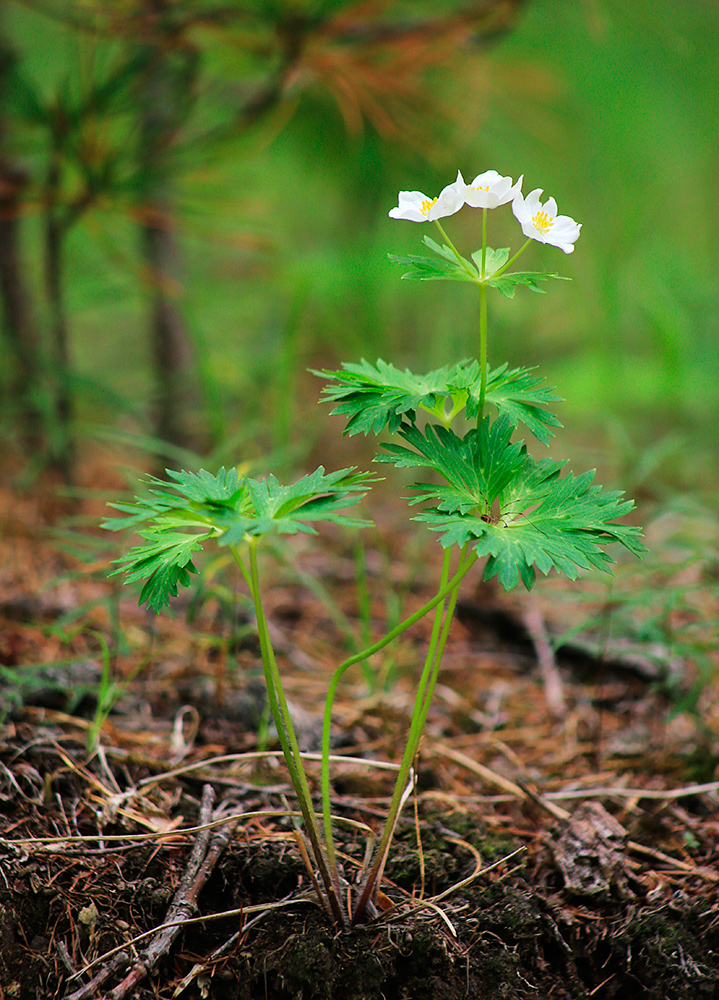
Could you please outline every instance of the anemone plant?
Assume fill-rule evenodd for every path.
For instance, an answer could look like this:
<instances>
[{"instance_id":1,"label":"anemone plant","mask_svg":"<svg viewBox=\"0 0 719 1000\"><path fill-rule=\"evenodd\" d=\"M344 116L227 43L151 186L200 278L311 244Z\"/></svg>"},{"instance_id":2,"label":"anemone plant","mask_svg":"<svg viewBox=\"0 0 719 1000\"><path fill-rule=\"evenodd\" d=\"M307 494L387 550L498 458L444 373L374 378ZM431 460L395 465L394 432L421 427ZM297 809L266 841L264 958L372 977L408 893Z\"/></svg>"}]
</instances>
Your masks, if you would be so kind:
<instances>
[{"instance_id":1,"label":"anemone plant","mask_svg":"<svg viewBox=\"0 0 719 1000\"><path fill-rule=\"evenodd\" d=\"M412 484L410 506L422 505L413 519L438 534L444 554L435 596L375 643L347 658L335 669L326 697L322 731L321 816L316 812L283 688L263 605L258 552L269 535L314 531L313 524L322 520L357 527L369 523L342 513L363 498L375 478L351 468L328 474L322 467L285 487L272 476L259 480L239 475L236 469L194 473L168 471L170 482L151 478L149 493L132 504L115 504L125 516L104 523L110 529L133 527L143 541L117 561L128 582L145 581L139 600L159 611L197 571L192 558L209 541L227 547L237 561L254 604L269 704L305 827L297 840L318 894L329 916L342 928L371 918L377 914L378 893L399 813L412 786L412 774L463 577L482 558L485 579L496 576L503 588L533 587L537 575L556 571L574 580L582 570L610 571L612 560L605 547L618 543L637 556L644 550L639 527L617 522L632 510L633 502L593 484L594 472L564 473L565 462L533 458L516 432L520 425L546 446L559 422L547 407L560 399L530 369L488 366L487 297L490 288L512 299L519 286L537 292L555 273L511 271L510 267L534 240L572 253L582 227L569 217L558 215L554 198L540 204L540 189L523 198L519 181L488 170L467 184L461 174L434 199L417 191L401 192L390 217L417 222L435 221L443 242L423 239L432 256L391 256L405 267L405 279L464 281L477 285L479 300L479 360L466 360L420 375L383 361L346 363L341 370L316 373L330 379L323 393L346 420L345 435L390 433L375 461L421 471L422 479ZM329 748L333 705L339 681L348 669L373 655L430 612L434 620L386 825L353 894L348 888L335 848L330 800ZM455 248L439 221L466 206L481 210L481 247L466 258ZM527 240L516 252L487 246L487 212L509 203Z\"/></svg>"}]
</instances>

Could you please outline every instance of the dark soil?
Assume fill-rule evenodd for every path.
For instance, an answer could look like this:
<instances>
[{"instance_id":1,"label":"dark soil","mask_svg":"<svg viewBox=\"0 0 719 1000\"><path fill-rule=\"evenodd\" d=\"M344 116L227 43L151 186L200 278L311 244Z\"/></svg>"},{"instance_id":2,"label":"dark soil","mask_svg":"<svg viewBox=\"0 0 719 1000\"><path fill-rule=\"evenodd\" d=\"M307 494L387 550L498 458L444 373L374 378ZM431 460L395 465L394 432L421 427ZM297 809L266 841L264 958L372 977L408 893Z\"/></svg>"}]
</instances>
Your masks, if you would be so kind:
<instances>
[{"instance_id":1,"label":"dark soil","mask_svg":"<svg viewBox=\"0 0 719 1000\"><path fill-rule=\"evenodd\" d=\"M644 864L625 842L607 849L600 834L582 839L581 823L608 816L599 806L574 812L572 820L547 824L536 805L513 806L509 811L518 834L494 831L483 822L479 809L439 810L429 798L419 806L418 821L403 821L383 886L388 897L400 905L373 922L340 932L313 901L300 898L308 880L285 820L273 821L270 828L249 824L225 852L199 898L199 915L233 911L233 916L188 926L132 997L169 997L194 969L181 996L233 1000L244 998L373 1000L377 998L477 998L586 997L709 998L719 996L719 895L715 870L667 871L671 865ZM24 1000L70 996L113 957L107 954L137 935L161 925L190 854L189 838L179 837L176 843L100 844L81 850L71 845L4 846L0 860L0 995ZM46 747L38 734L31 745L24 739L24 774L45 773L47 794L40 801L35 788L9 805L3 823L10 841L34 832L64 829L68 812L87 795L83 778L103 770L94 763L85 768L71 748ZM473 872L472 845L481 852L484 868L510 854L524 840L526 850L442 900L443 920L435 909L417 907L423 875L426 897L436 896ZM199 783L186 778L175 805L189 824L197 819ZM259 790L234 795L247 810L282 805L276 795ZM23 765L7 745L1 759L23 781ZM121 966L102 989L88 995L108 997L125 970ZM294 899L285 909L243 913L242 909ZM127 763L115 772L138 781L141 771ZM582 884L573 879L572 862L585 864ZM344 843L346 857L362 854L362 844ZM70 973L95 960L99 963L78 979ZM59 754L77 762L78 773L63 767ZM125 825L108 823L103 831L108 839ZM564 848L581 841L567 865ZM214 958L214 951L229 941L230 948ZM346 812L362 819L361 805Z\"/></svg>"}]
</instances>

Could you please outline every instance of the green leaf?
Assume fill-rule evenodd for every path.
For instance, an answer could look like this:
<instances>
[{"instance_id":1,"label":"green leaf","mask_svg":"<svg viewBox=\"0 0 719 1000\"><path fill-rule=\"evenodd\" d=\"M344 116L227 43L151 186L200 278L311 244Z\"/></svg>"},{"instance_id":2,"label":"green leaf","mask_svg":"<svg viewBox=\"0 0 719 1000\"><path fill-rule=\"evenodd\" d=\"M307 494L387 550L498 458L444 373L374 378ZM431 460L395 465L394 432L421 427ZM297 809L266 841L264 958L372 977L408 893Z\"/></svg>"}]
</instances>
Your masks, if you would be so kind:
<instances>
[{"instance_id":1,"label":"green leaf","mask_svg":"<svg viewBox=\"0 0 719 1000\"><path fill-rule=\"evenodd\" d=\"M433 371L425 375L416 375L407 369L401 370L379 358L374 366L363 358L359 364L343 363L343 371L314 371L319 376L331 378L335 381L322 391L331 400L340 404L331 411L333 415L343 415L347 417L346 435L380 433L386 426L392 434L398 430L404 417L414 424L417 409L421 407L434 413L448 400L453 400L453 391L461 396L462 405L467 396L466 388L453 389L453 384L467 381L464 370L465 362ZM478 365L475 374L469 381L474 382L478 377Z\"/></svg>"},{"instance_id":2,"label":"green leaf","mask_svg":"<svg viewBox=\"0 0 719 1000\"><path fill-rule=\"evenodd\" d=\"M172 484L172 488L189 500L200 504L230 506L235 502L245 487L236 468L232 467L228 470L221 468L215 476L203 469L196 473L181 471L166 470L168 475L177 485ZM164 482L153 477L152 481L159 485L166 486Z\"/></svg>"},{"instance_id":3,"label":"green leaf","mask_svg":"<svg viewBox=\"0 0 719 1000\"><path fill-rule=\"evenodd\" d=\"M560 478L561 463L549 460L536 463L526 454L524 465L516 468L515 474L497 497L498 502L490 517L460 509L446 513L442 503L416 516L416 520L424 522L434 531L442 532L441 544L445 547L470 545L479 556L486 556L485 579L495 576L506 590L513 589L521 581L530 590L537 570L546 575L553 569L574 580L580 571L593 568L608 572L612 559L602 548L617 541L637 556L646 550L640 538L641 530L637 527L612 523L633 509L633 502L621 500L622 494L615 491L603 492L600 487L592 485L594 471L575 477L572 473Z\"/></svg>"},{"instance_id":4,"label":"green leaf","mask_svg":"<svg viewBox=\"0 0 719 1000\"><path fill-rule=\"evenodd\" d=\"M378 434L386 427L392 433L396 433L404 420L415 424L418 409L423 409L446 421L466 406L468 420L476 420L480 390L480 370L478 362L465 361L420 375L396 367L380 359L374 366L363 359L359 365L343 364L343 371L326 371L313 373L335 380L322 391L334 402L340 403L332 411L332 415L344 415L348 419L344 434L371 433ZM538 388L542 379L521 368L508 371L506 364L487 373L486 401L496 406L499 413L506 413L515 425L521 422L543 443L548 443L552 433L548 428L562 426L557 419L542 406L561 399L548 388Z\"/></svg>"},{"instance_id":5,"label":"green leaf","mask_svg":"<svg viewBox=\"0 0 719 1000\"><path fill-rule=\"evenodd\" d=\"M439 244L426 235L423 241L425 245L435 253L440 259L422 256L402 256L390 254L389 258L394 262L409 266L409 270L402 275L402 279L425 280L454 280L474 282L479 282L479 276L472 264L451 247Z\"/></svg>"},{"instance_id":6,"label":"green leaf","mask_svg":"<svg viewBox=\"0 0 719 1000\"><path fill-rule=\"evenodd\" d=\"M428 424L423 432L413 425L403 425L399 432L412 449L392 443L384 445L386 452L378 455L375 461L389 463L401 468L423 467L432 469L445 479L447 485L438 487L422 483L415 484L412 488L423 492L412 503L437 500L439 510L465 513L474 510L481 516L488 516L494 502L525 463L526 453L522 442L511 443L512 423L504 414L493 422L486 416L479 428L471 429L462 439L450 429Z\"/></svg>"},{"instance_id":7,"label":"green leaf","mask_svg":"<svg viewBox=\"0 0 719 1000\"><path fill-rule=\"evenodd\" d=\"M517 285L525 285L532 291L544 293L544 289L540 287L539 282L551 279L564 280L572 280L554 273L542 272L510 272L487 278L487 284L498 289L507 298L513 299Z\"/></svg>"},{"instance_id":8,"label":"green leaf","mask_svg":"<svg viewBox=\"0 0 719 1000\"><path fill-rule=\"evenodd\" d=\"M450 262L457 264L467 271L474 273L474 269L468 260L460 255L455 249L444 244L440 245L426 234L423 239L424 244L438 255ZM470 280L476 280L475 277Z\"/></svg>"},{"instance_id":9,"label":"green leaf","mask_svg":"<svg viewBox=\"0 0 719 1000\"><path fill-rule=\"evenodd\" d=\"M201 536L167 530L141 532L140 536L145 539L145 544L134 548L114 562L120 565L111 575L126 572L126 583L146 580L140 596L140 603L146 603L157 612L169 602L169 598L178 594L178 583L188 587L190 580L189 574L197 572L192 560L192 554L202 549L202 542L211 536L211 532Z\"/></svg>"},{"instance_id":10,"label":"green leaf","mask_svg":"<svg viewBox=\"0 0 719 1000\"><path fill-rule=\"evenodd\" d=\"M508 262L510 252L509 248L504 248L495 250L487 246L485 257L485 264L484 275L485 279L490 277ZM482 251L478 250L471 255L479 273L482 274Z\"/></svg>"},{"instance_id":11,"label":"green leaf","mask_svg":"<svg viewBox=\"0 0 719 1000\"><path fill-rule=\"evenodd\" d=\"M408 267L407 271L401 275L401 279L412 280L441 280L478 281L478 276L474 276L470 273L458 262L421 256L409 255L404 256L388 254L390 260Z\"/></svg>"},{"instance_id":12,"label":"green leaf","mask_svg":"<svg viewBox=\"0 0 719 1000\"><path fill-rule=\"evenodd\" d=\"M218 526L226 529L219 539L220 545L238 545L246 536L259 536L272 532L291 534L299 532L314 533L308 522L325 521L360 527L372 524L366 520L350 518L337 512L358 502L365 494L376 477L366 473L355 474L352 468L326 474L321 466L314 473L307 475L291 486L282 486L272 474L265 480L246 480L252 508L252 515L218 518Z\"/></svg>"},{"instance_id":13,"label":"green leaf","mask_svg":"<svg viewBox=\"0 0 719 1000\"><path fill-rule=\"evenodd\" d=\"M190 573L198 573L193 563L189 562L186 566L166 565L159 568L145 583L140 593L138 601L140 605L145 604L156 612L160 612L163 606L170 604L170 597L178 597L178 584L188 588L191 584Z\"/></svg>"},{"instance_id":14,"label":"green leaf","mask_svg":"<svg viewBox=\"0 0 719 1000\"><path fill-rule=\"evenodd\" d=\"M162 489L151 489L145 497L135 497L135 503L111 503L112 507L125 513L127 517L106 519L101 526L109 530L120 530L153 520L164 527L180 524L204 527L212 523L214 515L219 511L226 509L238 511L245 509L248 503L246 481L240 478L236 469L226 470L222 468L215 476L203 469L196 473L167 470L167 474L175 482L169 482L149 475L146 481L149 485L162 487Z\"/></svg>"},{"instance_id":15,"label":"green leaf","mask_svg":"<svg viewBox=\"0 0 719 1000\"><path fill-rule=\"evenodd\" d=\"M350 468L328 474L320 467L291 486L282 486L273 475L263 481L239 476L236 469L221 469L215 476L203 469L197 473L168 471L169 482L150 476L148 482L154 488L131 504L113 504L127 517L107 519L102 526L113 531L149 522L150 528L139 533L145 543L132 549L117 561L128 583L147 580L139 600L158 610L177 594L178 584L189 585L191 573L196 572L191 555L200 550L203 542L214 537L220 545L238 545L247 539L273 532L281 533L312 532L309 522L326 521L362 526L370 522L345 516L339 511L360 501L376 477Z\"/></svg>"},{"instance_id":16,"label":"green leaf","mask_svg":"<svg viewBox=\"0 0 719 1000\"><path fill-rule=\"evenodd\" d=\"M548 444L553 433L549 428L562 426L561 422L550 412L544 408L547 404L561 401L561 397L555 395L549 387L537 388L544 379L533 375L529 369L519 368L509 371L506 364L488 372L485 401L494 405L500 413L506 414L515 426L522 422L541 443ZM467 419L475 419L478 411L479 392L478 387L474 387L467 405Z\"/></svg>"}]
</instances>

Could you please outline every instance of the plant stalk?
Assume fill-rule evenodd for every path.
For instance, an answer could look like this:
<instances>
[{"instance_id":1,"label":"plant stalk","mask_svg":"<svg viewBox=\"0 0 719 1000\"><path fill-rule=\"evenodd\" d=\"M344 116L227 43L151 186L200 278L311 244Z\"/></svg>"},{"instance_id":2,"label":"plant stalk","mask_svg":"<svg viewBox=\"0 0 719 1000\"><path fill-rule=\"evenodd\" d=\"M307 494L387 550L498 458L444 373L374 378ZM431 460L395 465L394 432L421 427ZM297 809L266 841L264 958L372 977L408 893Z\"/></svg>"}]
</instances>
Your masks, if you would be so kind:
<instances>
[{"instance_id":1,"label":"plant stalk","mask_svg":"<svg viewBox=\"0 0 719 1000\"><path fill-rule=\"evenodd\" d=\"M325 889L327 901L334 919L339 926L346 926L346 920L339 898L339 881L335 882L330 872L322 845L317 819L313 809L311 794L296 738L269 634L262 604L257 563L257 538L249 540L249 556L251 591L256 613L261 652L269 703L283 754L298 801L313 854Z\"/></svg>"},{"instance_id":2,"label":"plant stalk","mask_svg":"<svg viewBox=\"0 0 719 1000\"><path fill-rule=\"evenodd\" d=\"M374 900L380 883L413 762L416 756L432 698L442 657L458 596L461 577L457 580L458 573L452 578L451 585L447 587L451 549L445 552L442 575L443 586L440 591L448 590L449 600L445 611L445 599L441 598L436 607L435 618L427 656L416 694L409 735L396 781L394 793L381 839L352 916L353 926L361 919L369 903ZM460 565L468 563L467 570L477 557L473 555L466 560L466 545L460 557Z\"/></svg>"},{"instance_id":3,"label":"plant stalk","mask_svg":"<svg viewBox=\"0 0 719 1000\"><path fill-rule=\"evenodd\" d=\"M450 248L457 258L458 263L464 268L475 282L478 280L478 271L470 265L468 263L462 256L446 233L444 229L438 220L435 220L435 224L447 245Z\"/></svg>"},{"instance_id":4,"label":"plant stalk","mask_svg":"<svg viewBox=\"0 0 719 1000\"><path fill-rule=\"evenodd\" d=\"M500 268L491 277L497 277L506 271L526 249L532 241L531 237L527 239L520 249Z\"/></svg>"},{"instance_id":5,"label":"plant stalk","mask_svg":"<svg viewBox=\"0 0 719 1000\"><path fill-rule=\"evenodd\" d=\"M480 334L480 386L477 419L477 427L483 421L487 379L487 285L483 281L479 286L479 294L480 316L479 320Z\"/></svg>"},{"instance_id":6,"label":"plant stalk","mask_svg":"<svg viewBox=\"0 0 719 1000\"><path fill-rule=\"evenodd\" d=\"M332 827L330 795L329 759L332 710L337 687L342 677L350 667L370 657L383 648L443 602L449 594L458 589L461 581L477 560L477 556L472 554L467 558L460 561L455 574L449 581L443 577L440 587L435 597L397 625L379 641L347 659L337 667L330 682L326 699L323 722L322 747L321 782L325 844L329 863L333 878L337 877L336 856ZM444 562L451 551L447 550Z\"/></svg>"}]
</instances>

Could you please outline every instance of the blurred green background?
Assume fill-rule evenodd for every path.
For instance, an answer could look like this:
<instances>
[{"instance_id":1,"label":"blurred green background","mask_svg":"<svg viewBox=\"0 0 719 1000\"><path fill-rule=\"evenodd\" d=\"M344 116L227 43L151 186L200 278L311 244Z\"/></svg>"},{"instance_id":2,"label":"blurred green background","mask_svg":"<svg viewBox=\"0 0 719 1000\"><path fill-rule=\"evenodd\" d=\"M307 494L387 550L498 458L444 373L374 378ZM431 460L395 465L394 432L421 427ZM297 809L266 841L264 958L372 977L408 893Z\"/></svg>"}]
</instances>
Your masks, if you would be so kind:
<instances>
[{"instance_id":1,"label":"blurred green background","mask_svg":"<svg viewBox=\"0 0 719 1000\"><path fill-rule=\"evenodd\" d=\"M469 285L404 283L386 253L416 253L428 228L387 218L401 188L436 194L461 171L468 180L487 168L524 178L524 193L539 186L584 227L574 255L534 244L521 260L524 269L556 270L573 281L552 283L544 296L520 290L514 300L490 300L490 364L535 365L566 401L559 414L575 438L621 451L628 463L652 448L673 481L699 491L715 488L719 418L719 198L719 6L712 0L602 0L459 3L236 2L226 4L227 17L213 20L205 0L54 3L6 1L0 15L5 74L0 93L0 158L22 173L22 182L3 203L20 227L21 259L42 375L35 388L17 387L18 359L5 312L3 424L21 448L28 401L45 422L36 449L60 456L67 436L81 443L109 433L157 434L158 373L148 332L153 299L164 298L190 343L188 363L173 384L181 401L174 442L207 450L238 440L234 455L340 433L315 406L322 386L305 369L379 357L423 369L476 354L477 305ZM149 221L172 236L171 273L156 275L140 238ZM479 214L466 209L445 225L458 248L470 252L480 244ZM519 247L522 235L508 207L490 214L490 245ZM48 235L54 220L62 235L60 303L48 283ZM52 342L59 315L66 325L68 356L58 363ZM73 401L64 438L54 396L65 389Z\"/></svg>"}]
</instances>

